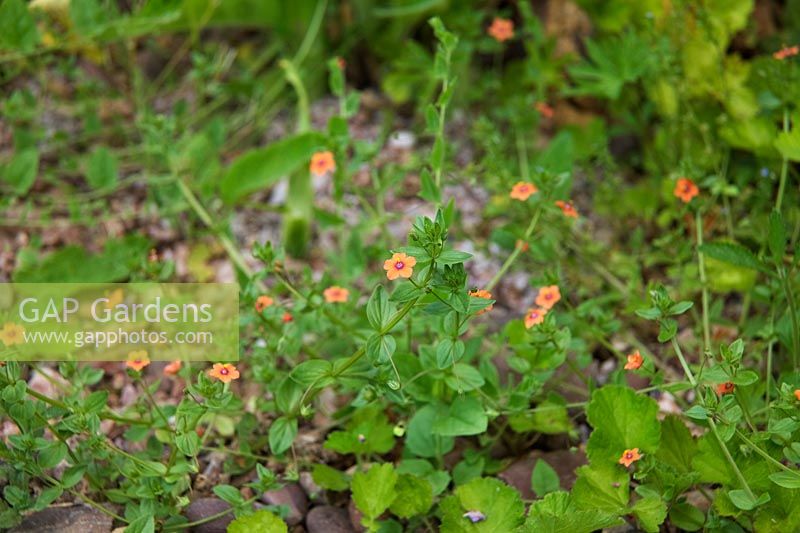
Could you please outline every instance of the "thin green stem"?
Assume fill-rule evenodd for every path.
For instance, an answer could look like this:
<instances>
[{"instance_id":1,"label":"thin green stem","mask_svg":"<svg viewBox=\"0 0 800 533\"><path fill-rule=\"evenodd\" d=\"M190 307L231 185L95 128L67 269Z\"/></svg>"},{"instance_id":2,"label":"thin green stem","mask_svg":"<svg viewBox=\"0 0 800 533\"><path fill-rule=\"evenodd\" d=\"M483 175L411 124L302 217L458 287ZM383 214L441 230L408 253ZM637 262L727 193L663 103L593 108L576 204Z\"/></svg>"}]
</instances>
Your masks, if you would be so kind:
<instances>
[{"instance_id":1,"label":"thin green stem","mask_svg":"<svg viewBox=\"0 0 800 533\"><path fill-rule=\"evenodd\" d=\"M788 171L788 159L784 156L782 160L778 192L775 206L776 210L780 211L784 194ZM789 124L789 119L788 108L784 108L783 117L783 132L788 134Z\"/></svg>"},{"instance_id":2,"label":"thin green stem","mask_svg":"<svg viewBox=\"0 0 800 533\"><path fill-rule=\"evenodd\" d=\"M703 226L702 217L699 209L695 212L696 226L697 252L699 273L702 292L702 321L703 327L704 349L706 353L710 352L711 348L710 323L709 310L709 298L704 258L704 254L700 250L703 244Z\"/></svg>"},{"instance_id":3,"label":"thin green stem","mask_svg":"<svg viewBox=\"0 0 800 533\"><path fill-rule=\"evenodd\" d=\"M167 526L163 527L163 531L169 531L190 528L210 522L227 515L235 511L237 507L230 507L228 509L192 522ZM255 496L243 501L242 507L250 504L257 500L259 496Z\"/></svg>"},{"instance_id":4,"label":"thin green stem","mask_svg":"<svg viewBox=\"0 0 800 533\"><path fill-rule=\"evenodd\" d=\"M800 471L791 469L771 456L745 436L740 430L736 429L735 433L745 444L772 464L782 470L790 473L796 476L800 479Z\"/></svg>"},{"instance_id":5,"label":"thin green stem","mask_svg":"<svg viewBox=\"0 0 800 533\"><path fill-rule=\"evenodd\" d=\"M486 290L490 291L499 281L518 257L522 251L522 246L516 245L514 251L509 256L488 284ZM525 232L522 241L527 242L530 238L539 220L542 210L542 202L537 207Z\"/></svg>"},{"instance_id":6,"label":"thin green stem","mask_svg":"<svg viewBox=\"0 0 800 533\"><path fill-rule=\"evenodd\" d=\"M755 500L755 496L750 488L748 483L729 451L725 442L721 437L715 422L711 416L707 420L711 430L718 442L728 463L745 491L752 500ZM689 366L675 337L670 340L674 350L685 373L687 378L692 386L699 401L704 404L704 400L694 375Z\"/></svg>"}]
</instances>

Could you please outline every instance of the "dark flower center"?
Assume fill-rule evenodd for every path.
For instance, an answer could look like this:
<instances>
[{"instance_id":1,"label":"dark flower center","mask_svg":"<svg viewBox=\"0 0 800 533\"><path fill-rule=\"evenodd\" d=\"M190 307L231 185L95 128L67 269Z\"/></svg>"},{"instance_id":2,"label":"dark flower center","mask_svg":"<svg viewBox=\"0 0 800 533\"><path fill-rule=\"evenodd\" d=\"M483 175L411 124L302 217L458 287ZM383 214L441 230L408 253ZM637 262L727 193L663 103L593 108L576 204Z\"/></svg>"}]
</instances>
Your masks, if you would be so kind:
<instances>
[{"instance_id":1,"label":"dark flower center","mask_svg":"<svg viewBox=\"0 0 800 533\"><path fill-rule=\"evenodd\" d=\"M220 374L225 375L226 375L230 372L226 369L224 368L220 370Z\"/></svg>"},{"instance_id":2,"label":"dark flower center","mask_svg":"<svg viewBox=\"0 0 800 533\"><path fill-rule=\"evenodd\" d=\"M395 267L398 271L399 270L403 269L405 265L404 262L400 261L399 261L395 263Z\"/></svg>"}]
</instances>

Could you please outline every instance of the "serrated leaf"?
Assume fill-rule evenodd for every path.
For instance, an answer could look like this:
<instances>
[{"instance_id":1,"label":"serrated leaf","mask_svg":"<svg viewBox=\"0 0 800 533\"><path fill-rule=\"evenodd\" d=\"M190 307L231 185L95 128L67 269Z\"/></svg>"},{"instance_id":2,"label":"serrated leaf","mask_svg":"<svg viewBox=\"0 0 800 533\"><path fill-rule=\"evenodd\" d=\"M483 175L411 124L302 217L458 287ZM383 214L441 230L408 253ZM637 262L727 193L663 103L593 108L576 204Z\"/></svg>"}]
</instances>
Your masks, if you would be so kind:
<instances>
[{"instance_id":1,"label":"serrated leaf","mask_svg":"<svg viewBox=\"0 0 800 533\"><path fill-rule=\"evenodd\" d=\"M622 520L613 514L596 509L578 508L568 493L559 491L549 494L542 499L535 502L531 507L525 523L520 532L525 533L588 533L622 523Z\"/></svg>"},{"instance_id":2,"label":"serrated leaf","mask_svg":"<svg viewBox=\"0 0 800 533\"><path fill-rule=\"evenodd\" d=\"M349 486L349 479L346 474L327 465L321 463L317 463L313 465L312 474L312 478L317 485L326 490L341 491L347 490Z\"/></svg>"},{"instance_id":3,"label":"serrated leaf","mask_svg":"<svg viewBox=\"0 0 800 533\"><path fill-rule=\"evenodd\" d=\"M441 417L434 422L432 430L438 435L445 436L453 436L476 435L486 431L488 423L488 418L480 401L476 398L468 396L462 396L455 399L448 410L446 415Z\"/></svg>"},{"instance_id":4,"label":"serrated leaf","mask_svg":"<svg viewBox=\"0 0 800 533\"><path fill-rule=\"evenodd\" d=\"M767 270L761 261L749 250L740 245L727 242L714 242L704 244L699 247L699 251L715 259L741 267L746 268L763 271Z\"/></svg>"},{"instance_id":5,"label":"serrated leaf","mask_svg":"<svg viewBox=\"0 0 800 533\"><path fill-rule=\"evenodd\" d=\"M608 385L595 391L587 408L587 419L594 429L587 444L587 454L591 462L601 462L605 464L617 464L624 450L638 448L643 453L655 453L660 445L661 429L657 418L658 406L654 400L646 396L638 394L630 388L614 385Z\"/></svg>"},{"instance_id":6,"label":"serrated leaf","mask_svg":"<svg viewBox=\"0 0 800 533\"><path fill-rule=\"evenodd\" d=\"M408 518L426 513L433 504L433 493L431 484L426 480L410 474L399 474L395 488L397 496L390 507L392 513L402 518Z\"/></svg>"},{"instance_id":7,"label":"serrated leaf","mask_svg":"<svg viewBox=\"0 0 800 533\"><path fill-rule=\"evenodd\" d=\"M442 513L441 533L488 533L511 532L523 523L524 505L517 491L496 479L490 478L478 478L455 489L454 494L444 499L440 505ZM481 513L486 519L473 523L463 514L469 511L475 511Z\"/></svg>"},{"instance_id":8,"label":"serrated leaf","mask_svg":"<svg viewBox=\"0 0 800 533\"><path fill-rule=\"evenodd\" d=\"M658 496L647 496L636 501L630 509L631 513L636 517L643 530L649 533L658 533L659 527L665 520L667 515L667 507L664 501Z\"/></svg>"},{"instance_id":9,"label":"serrated leaf","mask_svg":"<svg viewBox=\"0 0 800 533\"><path fill-rule=\"evenodd\" d=\"M578 507L596 509L618 515L625 514L629 498L629 475L625 470L616 465L606 464L593 464L580 467L576 470L577 478L573 487L572 496Z\"/></svg>"},{"instance_id":10,"label":"serrated leaf","mask_svg":"<svg viewBox=\"0 0 800 533\"><path fill-rule=\"evenodd\" d=\"M395 488L398 480L398 475L391 464L373 464L367 472L356 472L353 476L351 484L352 497L356 506L363 515L362 523L366 526L371 528L383 512L387 510L397 496Z\"/></svg>"},{"instance_id":11,"label":"serrated leaf","mask_svg":"<svg viewBox=\"0 0 800 533\"><path fill-rule=\"evenodd\" d=\"M263 509L251 514L239 516L227 526L227 533L253 533L257 532L270 533L287 533L288 529L286 524L276 515Z\"/></svg>"}]
</instances>

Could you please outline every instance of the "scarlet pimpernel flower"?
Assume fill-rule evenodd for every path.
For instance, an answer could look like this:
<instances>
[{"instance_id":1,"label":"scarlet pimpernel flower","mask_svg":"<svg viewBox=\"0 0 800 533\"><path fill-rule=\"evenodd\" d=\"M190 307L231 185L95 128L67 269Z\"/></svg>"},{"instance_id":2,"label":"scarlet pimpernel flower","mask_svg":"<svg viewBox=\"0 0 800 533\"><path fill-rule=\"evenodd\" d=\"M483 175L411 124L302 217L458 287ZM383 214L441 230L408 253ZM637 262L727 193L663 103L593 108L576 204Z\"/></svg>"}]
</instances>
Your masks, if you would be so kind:
<instances>
[{"instance_id":1,"label":"scarlet pimpernel flower","mask_svg":"<svg viewBox=\"0 0 800 533\"><path fill-rule=\"evenodd\" d=\"M675 188L673 192L675 196L681 199L684 203L688 203L699 194L699 189L695 183L690 179L684 177L677 180Z\"/></svg>"},{"instance_id":2,"label":"scarlet pimpernel flower","mask_svg":"<svg viewBox=\"0 0 800 533\"><path fill-rule=\"evenodd\" d=\"M11 322L5 323L0 333L0 339L6 347L16 344L21 344L25 342L24 335L25 330L23 326Z\"/></svg>"},{"instance_id":3,"label":"scarlet pimpernel flower","mask_svg":"<svg viewBox=\"0 0 800 533\"><path fill-rule=\"evenodd\" d=\"M492 299L492 295L489 291L482 289L476 289L469 292L469 296L471 297L487 299ZM493 308L493 304L491 304L483 309L477 312L476 315L480 315L492 310Z\"/></svg>"},{"instance_id":4,"label":"scarlet pimpernel flower","mask_svg":"<svg viewBox=\"0 0 800 533\"><path fill-rule=\"evenodd\" d=\"M349 290L338 286L331 286L324 290L323 293L326 303L343 303L348 301L349 295Z\"/></svg>"},{"instance_id":5,"label":"scarlet pimpernel flower","mask_svg":"<svg viewBox=\"0 0 800 533\"><path fill-rule=\"evenodd\" d=\"M175 360L168 364L164 369L164 374L171 376L178 374L182 367L182 362L179 360Z\"/></svg>"},{"instance_id":6,"label":"scarlet pimpernel flower","mask_svg":"<svg viewBox=\"0 0 800 533\"><path fill-rule=\"evenodd\" d=\"M416 264L416 258L403 253L394 253L391 259L386 260L384 263L384 268L387 272L387 278L390 280L394 280L399 277L404 278L410 278L413 273L413 268Z\"/></svg>"},{"instance_id":7,"label":"scarlet pimpernel flower","mask_svg":"<svg viewBox=\"0 0 800 533\"><path fill-rule=\"evenodd\" d=\"M529 329L535 325L540 324L544 321L545 316L548 312L547 309L541 308L533 308L528 310L525 316L524 321L525 327Z\"/></svg>"},{"instance_id":8,"label":"scarlet pimpernel flower","mask_svg":"<svg viewBox=\"0 0 800 533\"><path fill-rule=\"evenodd\" d=\"M800 389L795 389L794 391L794 395L797 400L800 401Z\"/></svg>"},{"instance_id":9,"label":"scarlet pimpernel flower","mask_svg":"<svg viewBox=\"0 0 800 533\"><path fill-rule=\"evenodd\" d=\"M626 467L628 467L635 462L641 459L643 455L640 453L638 448L634 448L632 449L626 449L621 456L618 462Z\"/></svg>"},{"instance_id":10,"label":"scarlet pimpernel flower","mask_svg":"<svg viewBox=\"0 0 800 533\"><path fill-rule=\"evenodd\" d=\"M545 309L551 309L561 298L559 287L556 285L541 287L534 303L539 306Z\"/></svg>"},{"instance_id":11,"label":"scarlet pimpernel flower","mask_svg":"<svg viewBox=\"0 0 800 533\"><path fill-rule=\"evenodd\" d=\"M498 42L503 42L514 37L514 24L512 20L499 17L495 17L486 32Z\"/></svg>"},{"instance_id":12,"label":"scarlet pimpernel flower","mask_svg":"<svg viewBox=\"0 0 800 533\"><path fill-rule=\"evenodd\" d=\"M551 106L545 102L539 102L535 103L535 108L543 117L547 118L551 118L554 116L555 112L552 106Z\"/></svg>"},{"instance_id":13,"label":"scarlet pimpernel flower","mask_svg":"<svg viewBox=\"0 0 800 533\"><path fill-rule=\"evenodd\" d=\"M322 176L329 172L335 171L336 166L333 154L331 151L323 151L313 154L310 164L310 169L311 173L317 176Z\"/></svg>"},{"instance_id":14,"label":"scarlet pimpernel flower","mask_svg":"<svg viewBox=\"0 0 800 533\"><path fill-rule=\"evenodd\" d=\"M721 396L727 394L733 393L735 389L735 384L729 381L719 384L716 388L717 394Z\"/></svg>"},{"instance_id":15,"label":"scarlet pimpernel flower","mask_svg":"<svg viewBox=\"0 0 800 533\"><path fill-rule=\"evenodd\" d=\"M148 357L147 351L143 350L138 350L136 351L131 351L128 356L128 360L126 362L126 366L138 372L151 363Z\"/></svg>"},{"instance_id":16,"label":"scarlet pimpernel flower","mask_svg":"<svg viewBox=\"0 0 800 533\"><path fill-rule=\"evenodd\" d=\"M563 214L568 217L573 218L578 218L578 213L572 202L559 200L555 202L555 205L560 208Z\"/></svg>"},{"instance_id":17,"label":"scarlet pimpernel flower","mask_svg":"<svg viewBox=\"0 0 800 533\"><path fill-rule=\"evenodd\" d=\"M260 295L256 300L255 305L255 309L257 313L261 313L265 309L270 306L274 304L274 299L267 295Z\"/></svg>"},{"instance_id":18,"label":"scarlet pimpernel flower","mask_svg":"<svg viewBox=\"0 0 800 533\"><path fill-rule=\"evenodd\" d=\"M224 383L228 383L231 381L239 378L240 374L234 365L227 363L223 364L219 363L215 363L212 368L212 369L207 372L210 377L218 379Z\"/></svg>"},{"instance_id":19,"label":"scarlet pimpernel flower","mask_svg":"<svg viewBox=\"0 0 800 533\"><path fill-rule=\"evenodd\" d=\"M627 355L627 362L624 366L624 370L635 370L641 368L643 362L643 358L639 351L637 350L631 354Z\"/></svg>"},{"instance_id":20,"label":"scarlet pimpernel flower","mask_svg":"<svg viewBox=\"0 0 800 533\"><path fill-rule=\"evenodd\" d=\"M794 45L785 47L773 53L773 58L777 60L783 60L789 57L795 56L800 54L800 45Z\"/></svg>"},{"instance_id":21,"label":"scarlet pimpernel flower","mask_svg":"<svg viewBox=\"0 0 800 533\"><path fill-rule=\"evenodd\" d=\"M521 201L525 201L532 195L538 192L538 188L534 184L520 181L513 186L509 196L513 199Z\"/></svg>"}]
</instances>

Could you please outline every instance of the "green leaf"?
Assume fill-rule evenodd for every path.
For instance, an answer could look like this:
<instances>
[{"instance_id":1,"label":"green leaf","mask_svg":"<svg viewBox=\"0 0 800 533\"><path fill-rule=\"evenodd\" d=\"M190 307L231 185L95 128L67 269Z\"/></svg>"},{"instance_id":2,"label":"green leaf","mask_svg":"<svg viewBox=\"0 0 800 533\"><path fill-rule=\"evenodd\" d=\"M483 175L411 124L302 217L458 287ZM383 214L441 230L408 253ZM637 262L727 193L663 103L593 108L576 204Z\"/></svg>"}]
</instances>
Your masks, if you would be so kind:
<instances>
[{"instance_id":1,"label":"green leaf","mask_svg":"<svg viewBox=\"0 0 800 533\"><path fill-rule=\"evenodd\" d=\"M800 161L800 127L797 126L797 121L792 130L787 132L785 131L780 132L774 142L774 146L784 159L797 162Z\"/></svg>"},{"instance_id":2,"label":"green leaf","mask_svg":"<svg viewBox=\"0 0 800 533\"><path fill-rule=\"evenodd\" d=\"M765 493L758 497L757 498L749 495L744 489L736 489L728 492L728 496L733 504L738 508L745 511L749 511L770 501L770 497L769 493Z\"/></svg>"},{"instance_id":3,"label":"green leaf","mask_svg":"<svg viewBox=\"0 0 800 533\"><path fill-rule=\"evenodd\" d=\"M589 58L577 65L572 66L568 70L577 85L567 92L573 95L593 95L615 100L619 97L625 84L635 81L645 74L649 70L654 56L649 48L635 32L628 32L620 37L610 37L601 41L591 40L586 41L586 48Z\"/></svg>"},{"instance_id":4,"label":"green leaf","mask_svg":"<svg viewBox=\"0 0 800 533\"><path fill-rule=\"evenodd\" d=\"M460 393L477 389L483 386L485 382L484 378L478 369L470 365L461 363L458 363L452 367L452 372L446 376L445 381L450 388Z\"/></svg>"},{"instance_id":5,"label":"green leaf","mask_svg":"<svg viewBox=\"0 0 800 533\"><path fill-rule=\"evenodd\" d=\"M393 310L389 303L388 295L382 285L377 285L368 302L366 311L369 322L373 329L378 332L382 332L383 328L387 326L390 320Z\"/></svg>"},{"instance_id":6,"label":"green leaf","mask_svg":"<svg viewBox=\"0 0 800 533\"><path fill-rule=\"evenodd\" d=\"M580 467L576 470L577 478L572 491L572 496L576 504L582 508L596 509L618 515L626 514L629 497L629 477L627 472L617 465L601 464L592 464Z\"/></svg>"},{"instance_id":7,"label":"green leaf","mask_svg":"<svg viewBox=\"0 0 800 533\"><path fill-rule=\"evenodd\" d=\"M0 5L0 50L16 50L31 51L39 42L39 35L35 21L29 11L26 3L22 0L4 0Z\"/></svg>"},{"instance_id":8,"label":"green leaf","mask_svg":"<svg viewBox=\"0 0 800 533\"><path fill-rule=\"evenodd\" d=\"M322 382L326 376L330 376L333 367L329 361L321 359L313 359L302 362L293 369L291 373L291 377L295 382L304 387L308 386L315 383L319 386L324 386Z\"/></svg>"},{"instance_id":9,"label":"green leaf","mask_svg":"<svg viewBox=\"0 0 800 533\"><path fill-rule=\"evenodd\" d=\"M783 264L783 258L786 252L787 240L786 231L783 219L779 211L773 209L769 218L769 228L768 241L773 260L778 265Z\"/></svg>"},{"instance_id":10,"label":"green leaf","mask_svg":"<svg viewBox=\"0 0 800 533\"><path fill-rule=\"evenodd\" d=\"M312 474L312 478L320 487L327 490L340 491L348 490L349 484L349 479L346 474L322 463L317 463L313 465Z\"/></svg>"},{"instance_id":11,"label":"green leaf","mask_svg":"<svg viewBox=\"0 0 800 533\"><path fill-rule=\"evenodd\" d=\"M648 496L638 500L630 509L631 513L636 517L642 529L649 533L657 533L659 530L659 525L663 523L667 515L667 508L665 503L659 496Z\"/></svg>"},{"instance_id":12,"label":"green leaf","mask_svg":"<svg viewBox=\"0 0 800 533\"><path fill-rule=\"evenodd\" d=\"M280 454L289 449L298 431L296 419L283 416L275 420L270 427L269 432L269 442L271 451L276 454Z\"/></svg>"},{"instance_id":13,"label":"green leaf","mask_svg":"<svg viewBox=\"0 0 800 533\"><path fill-rule=\"evenodd\" d=\"M453 264L462 263L470 259L473 255L468 253L454 250L445 250L438 256L436 260L438 264L445 265L449 265Z\"/></svg>"},{"instance_id":14,"label":"green leaf","mask_svg":"<svg viewBox=\"0 0 800 533\"><path fill-rule=\"evenodd\" d=\"M67 455L67 447L62 441L54 441L39 452L38 465L44 469L52 468L58 465Z\"/></svg>"},{"instance_id":15,"label":"green leaf","mask_svg":"<svg viewBox=\"0 0 800 533\"><path fill-rule=\"evenodd\" d=\"M531 481L531 486L537 497L541 498L550 493L560 490L560 483L558 475L552 467L547 462L542 459L538 459L532 472Z\"/></svg>"},{"instance_id":16,"label":"green leaf","mask_svg":"<svg viewBox=\"0 0 800 533\"><path fill-rule=\"evenodd\" d=\"M513 531L523 523L524 505L517 491L494 478L478 478L455 489L454 494L445 498L440 505L442 516L441 533L460 533L475 532L496 533ZM481 512L485 520L473 523L463 514L469 511Z\"/></svg>"},{"instance_id":17,"label":"green leaf","mask_svg":"<svg viewBox=\"0 0 800 533\"><path fill-rule=\"evenodd\" d=\"M213 488L214 494L220 498L233 506L237 506L242 504L244 500L238 489L230 485L218 485Z\"/></svg>"},{"instance_id":18,"label":"green leaf","mask_svg":"<svg viewBox=\"0 0 800 533\"><path fill-rule=\"evenodd\" d=\"M622 520L613 514L596 509L586 508L578 508L569 494L565 492L559 491L547 495L542 499L535 502L531 507L526 521L521 531L525 533L589 533L622 523Z\"/></svg>"},{"instance_id":19,"label":"green leaf","mask_svg":"<svg viewBox=\"0 0 800 533\"><path fill-rule=\"evenodd\" d=\"M395 489L399 477L390 463L384 464L373 464L367 473L359 471L353 475L351 486L353 500L356 506L363 515L362 524L372 529L375 522L389 507L398 495Z\"/></svg>"},{"instance_id":20,"label":"green leaf","mask_svg":"<svg viewBox=\"0 0 800 533\"><path fill-rule=\"evenodd\" d=\"M445 337L437 344L436 351L436 358L438 369L444 369L452 366L462 358L465 352L465 346L462 340L454 340L449 337Z\"/></svg>"},{"instance_id":21,"label":"green leaf","mask_svg":"<svg viewBox=\"0 0 800 533\"><path fill-rule=\"evenodd\" d=\"M669 511L669 519L672 524L682 530L691 532L700 530L705 523L705 514L699 509L687 503L681 503L680 502L672 505Z\"/></svg>"},{"instance_id":22,"label":"green leaf","mask_svg":"<svg viewBox=\"0 0 800 533\"><path fill-rule=\"evenodd\" d=\"M601 462L607 464L617 464L624 450L637 448L644 453L655 453L660 445L661 429L657 418L658 406L654 400L644 395L640 395L630 388L614 385L608 385L595 391L587 408L587 419L594 428L587 445L587 454L591 462Z\"/></svg>"},{"instance_id":23,"label":"green leaf","mask_svg":"<svg viewBox=\"0 0 800 533\"><path fill-rule=\"evenodd\" d=\"M410 474L399 474L398 480L395 488L397 496L390 507L392 513L402 518L408 518L426 513L433 504L433 493L431 484L426 480Z\"/></svg>"},{"instance_id":24,"label":"green leaf","mask_svg":"<svg viewBox=\"0 0 800 533\"><path fill-rule=\"evenodd\" d=\"M658 450L656 454L657 458L671 466L681 473L688 473L692 471L692 460L697 450L697 445L689 430L677 415L668 415L661 423L661 442ZM690 416L687 411L687 416Z\"/></svg>"},{"instance_id":25,"label":"green leaf","mask_svg":"<svg viewBox=\"0 0 800 533\"><path fill-rule=\"evenodd\" d=\"M455 399L448 410L446 416L438 418L433 425L432 432L442 436L451 436L476 435L486 431L488 423L488 418L480 401L476 398L468 396L462 396Z\"/></svg>"},{"instance_id":26,"label":"green leaf","mask_svg":"<svg viewBox=\"0 0 800 533\"><path fill-rule=\"evenodd\" d=\"M800 472L795 471L791 472L783 471L782 471L769 475L771 481L780 486L789 489L796 489L800 488Z\"/></svg>"},{"instance_id":27,"label":"green leaf","mask_svg":"<svg viewBox=\"0 0 800 533\"><path fill-rule=\"evenodd\" d=\"M253 533L257 532L262 533L287 533L288 529L286 524L277 516L266 510L259 510L252 514L240 516L227 526L227 533Z\"/></svg>"},{"instance_id":28,"label":"green leaf","mask_svg":"<svg viewBox=\"0 0 800 533\"><path fill-rule=\"evenodd\" d=\"M509 423L511 427L515 432L522 433L533 431L549 434L553 434L568 433L574 428L567 409L563 400L552 398L538 404L535 410L518 413L509 416Z\"/></svg>"},{"instance_id":29,"label":"green leaf","mask_svg":"<svg viewBox=\"0 0 800 533\"><path fill-rule=\"evenodd\" d=\"M677 333L677 322L672 319L664 318L659 323L660 327L658 337L657 336L658 341L663 343L667 342L673 338Z\"/></svg>"},{"instance_id":30,"label":"green leaf","mask_svg":"<svg viewBox=\"0 0 800 533\"><path fill-rule=\"evenodd\" d=\"M106 147L99 147L91 155L88 162L86 173L87 182L95 189L100 189L109 188L116 184L118 177L118 163L116 158L112 152Z\"/></svg>"},{"instance_id":31,"label":"green leaf","mask_svg":"<svg viewBox=\"0 0 800 533\"><path fill-rule=\"evenodd\" d=\"M35 180L38 172L39 162L39 154L37 150L33 148L29 148L17 153L5 168L2 173L3 180L9 183L16 194L22 195L28 192Z\"/></svg>"},{"instance_id":32,"label":"green leaf","mask_svg":"<svg viewBox=\"0 0 800 533\"><path fill-rule=\"evenodd\" d=\"M396 350L396 341L392 335L382 335L374 334L368 341L366 347L366 353L370 360L375 364L380 364L389 362L389 361Z\"/></svg>"},{"instance_id":33,"label":"green leaf","mask_svg":"<svg viewBox=\"0 0 800 533\"><path fill-rule=\"evenodd\" d=\"M237 158L229 168L223 177L220 184L220 190L223 200L227 203L233 203L244 196L272 185L283 177L291 174L304 165L308 166L311 157L324 143L324 138L320 133L308 132L284 139L263 148L252 150Z\"/></svg>"},{"instance_id":34,"label":"green leaf","mask_svg":"<svg viewBox=\"0 0 800 533\"><path fill-rule=\"evenodd\" d=\"M695 420L704 420L708 419L708 410L704 407L700 405L694 405L685 412L686 416Z\"/></svg>"},{"instance_id":35,"label":"green leaf","mask_svg":"<svg viewBox=\"0 0 800 533\"><path fill-rule=\"evenodd\" d=\"M761 261L749 250L740 245L727 242L714 242L704 244L699 247L699 251L715 259L741 267L746 268L763 271L767 270Z\"/></svg>"},{"instance_id":36,"label":"green leaf","mask_svg":"<svg viewBox=\"0 0 800 533\"><path fill-rule=\"evenodd\" d=\"M446 415L446 407L429 404L417 411L409 422L406 435L406 449L411 453L420 457L435 457L446 454L452 450L454 445L454 438L446 437L433 433L434 422L439 418Z\"/></svg>"},{"instance_id":37,"label":"green leaf","mask_svg":"<svg viewBox=\"0 0 800 533\"><path fill-rule=\"evenodd\" d=\"M106 15L108 7L101 6L99 0L70 0L69 5L70 18L72 21L74 30L82 36L86 37L97 34L101 30L102 30L106 20Z\"/></svg>"}]
</instances>

